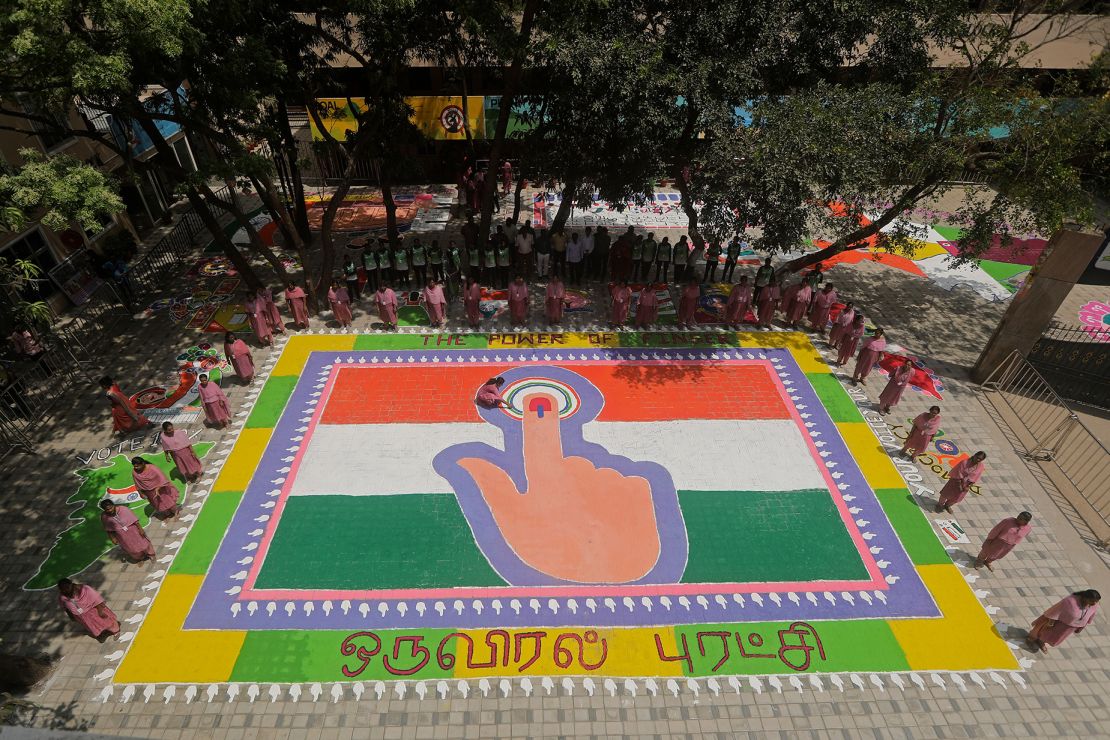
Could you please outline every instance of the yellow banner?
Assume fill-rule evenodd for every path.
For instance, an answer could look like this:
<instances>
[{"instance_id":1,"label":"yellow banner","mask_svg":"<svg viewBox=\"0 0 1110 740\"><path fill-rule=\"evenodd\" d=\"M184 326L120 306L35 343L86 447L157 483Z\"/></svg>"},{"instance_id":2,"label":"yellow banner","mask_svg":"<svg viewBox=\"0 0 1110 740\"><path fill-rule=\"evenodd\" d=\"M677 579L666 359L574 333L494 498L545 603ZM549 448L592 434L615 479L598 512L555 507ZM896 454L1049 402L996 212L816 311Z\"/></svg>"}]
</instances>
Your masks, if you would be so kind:
<instances>
[{"instance_id":1,"label":"yellow banner","mask_svg":"<svg viewBox=\"0 0 1110 740\"><path fill-rule=\"evenodd\" d=\"M482 139L485 135L484 100L482 96L468 96L465 115L462 96L411 96L405 100L414 109L410 119L427 138L441 140L465 140L464 120L468 121L473 138ZM316 100L321 108L320 116L325 129L337 140L344 141L357 130L357 114L365 105L364 98L345 98L321 98ZM319 141L325 139L314 121L310 116L310 127L313 140Z\"/></svg>"}]
</instances>

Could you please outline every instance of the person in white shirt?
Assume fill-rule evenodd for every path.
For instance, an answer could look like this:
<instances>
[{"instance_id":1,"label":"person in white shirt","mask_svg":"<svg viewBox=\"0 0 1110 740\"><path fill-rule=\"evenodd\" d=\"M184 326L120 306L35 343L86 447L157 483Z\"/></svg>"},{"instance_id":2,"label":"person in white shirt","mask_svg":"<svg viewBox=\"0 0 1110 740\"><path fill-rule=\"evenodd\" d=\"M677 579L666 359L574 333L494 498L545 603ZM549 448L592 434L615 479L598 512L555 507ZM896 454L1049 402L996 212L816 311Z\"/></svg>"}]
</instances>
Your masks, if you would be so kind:
<instances>
[{"instance_id":1,"label":"person in white shirt","mask_svg":"<svg viewBox=\"0 0 1110 740\"><path fill-rule=\"evenodd\" d=\"M569 272L569 283L576 285L580 285L581 283L585 254L582 240L577 232L571 234L571 239L566 246L566 260Z\"/></svg>"},{"instance_id":2,"label":"person in white shirt","mask_svg":"<svg viewBox=\"0 0 1110 740\"><path fill-rule=\"evenodd\" d=\"M527 221L524 226L518 232L515 239L517 266L517 273L525 276L528 281L532 281L533 269L533 247L535 238L531 226L531 222Z\"/></svg>"}]
</instances>

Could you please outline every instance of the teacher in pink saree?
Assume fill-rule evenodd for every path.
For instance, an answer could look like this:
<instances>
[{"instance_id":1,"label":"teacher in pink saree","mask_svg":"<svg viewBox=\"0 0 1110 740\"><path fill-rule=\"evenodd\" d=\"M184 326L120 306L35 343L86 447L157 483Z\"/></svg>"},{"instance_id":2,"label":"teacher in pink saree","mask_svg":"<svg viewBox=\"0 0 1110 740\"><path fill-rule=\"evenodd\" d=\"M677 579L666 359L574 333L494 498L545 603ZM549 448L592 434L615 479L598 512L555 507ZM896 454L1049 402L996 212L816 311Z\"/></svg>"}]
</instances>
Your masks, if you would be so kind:
<instances>
[{"instance_id":1,"label":"teacher in pink saree","mask_svg":"<svg viewBox=\"0 0 1110 740\"><path fill-rule=\"evenodd\" d=\"M174 462L178 470L186 480L191 482L197 480L203 472L203 466L194 450L187 433L175 430L173 424L167 421L162 424L162 432L160 439L167 461Z\"/></svg>"},{"instance_id":2,"label":"teacher in pink saree","mask_svg":"<svg viewBox=\"0 0 1110 740\"><path fill-rule=\"evenodd\" d=\"M985 469L984 461L986 457L985 452L979 451L967 459L960 461L951 471L947 482L940 492L939 500L936 509L937 513L943 511L951 513L951 506L962 502L966 496L971 486L979 481Z\"/></svg>"},{"instance_id":3,"label":"teacher in pink saree","mask_svg":"<svg viewBox=\"0 0 1110 740\"><path fill-rule=\"evenodd\" d=\"M1030 512L1023 511L1016 517L1009 517L1002 520L992 528L983 544L974 566L977 569L985 565L993 573L992 563L1000 559L1011 552L1017 544L1023 540L1031 530L1031 523L1032 516Z\"/></svg>"},{"instance_id":4,"label":"teacher in pink saree","mask_svg":"<svg viewBox=\"0 0 1110 740\"><path fill-rule=\"evenodd\" d=\"M1095 589L1086 589L1072 594L1059 602L1045 612L1033 622L1028 638L1029 644L1044 653L1048 653L1048 646L1057 646L1070 636L1080 632L1092 622L1102 595Z\"/></svg>"},{"instance_id":5,"label":"teacher in pink saree","mask_svg":"<svg viewBox=\"0 0 1110 740\"><path fill-rule=\"evenodd\" d=\"M200 375L198 391L202 403L205 416L207 422L218 428L224 428L230 420L230 406L227 398L218 384L211 382L208 375Z\"/></svg>"},{"instance_id":6,"label":"teacher in pink saree","mask_svg":"<svg viewBox=\"0 0 1110 740\"><path fill-rule=\"evenodd\" d=\"M118 619L112 610L108 608L102 596L90 586L77 583L67 578L63 578L57 582L59 604L72 620L80 624L87 634L102 643L110 637L119 633L120 629Z\"/></svg>"},{"instance_id":7,"label":"teacher in pink saree","mask_svg":"<svg viewBox=\"0 0 1110 740\"><path fill-rule=\"evenodd\" d=\"M931 406L928 411L918 415L913 421L911 429L900 451L901 456L911 457L910 450L916 455L924 452L940 430L941 419L940 414L941 410L939 406Z\"/></svg>"},{"instance_id":8,"label":"teacher in pink saree","mask_svg":"<svg viewBox=\"0 0 1110 740\"><path fill-rule=\"evenodd\" d=\"M136 457L132 459L133 469L133 479L140 496L151 504L153 511L153 516L160 519L166 519L174 517L178 511L178 500L179 494L175 485L168 479L163 471L141 457Z\"/></svg>"},{"instance_id":9,"label":"teacher in pink saree","mask_svg":"<svg viewBox=\"0 0 1110 740\"><path fill-rule=\"evenodd\" d=\"M105 499L100 502L101 513L100 519L110 541L121 549L131 562L141 562L153 559L155 555L154 547L135 515L127 506L119 506L109 499Z\"/></svg>"}]
</instances>

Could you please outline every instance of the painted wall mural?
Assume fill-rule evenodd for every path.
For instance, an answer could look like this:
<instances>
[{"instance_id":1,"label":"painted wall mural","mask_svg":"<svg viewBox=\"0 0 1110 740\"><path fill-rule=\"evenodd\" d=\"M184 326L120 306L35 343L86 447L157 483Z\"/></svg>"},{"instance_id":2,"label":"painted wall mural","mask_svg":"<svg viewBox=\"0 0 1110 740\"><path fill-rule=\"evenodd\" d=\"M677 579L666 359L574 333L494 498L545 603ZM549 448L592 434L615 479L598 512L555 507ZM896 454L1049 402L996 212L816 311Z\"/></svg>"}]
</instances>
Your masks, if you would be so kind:
<instances>
[{"instance_id":1,"label":"painted wall mural","mask_svg":"<svg viewBox=\"0 0 1110 740\"><path fill-rule=\"evenodd\" d=\"M165 472L184 497L187 492L185 480L176 471L174 463L166 461L155 434L149 441L142 437L135 438L139 445L130 444L128 452L113 455L106 465L98 467L82 467L73 473L82 481L77 490L65 501L68 506L74 507L69 517L74 523L57 537L35 575L23 585L25 590L52 589L60 578L74 576L85 571L113 548L101 526L99 503L103 498L110 498L119 505L128 505L144 527L151 521L148 513L149 505L138 496L132 476L131 458L140 455ZM208 442L201 442L193 445L196 452L203 462L215 444ZM90 461L97 456L89 455Z\"/></svg>"},{"instance_id":2,"label":"painted wall mural","mask_svg":"<svg viewBox=\"0 0 1110 740\"><path fill-rule=\"evenodd\" d=\"M779 687L847 680L843 673L902 674L918 683L927 671L1015 672L1020 666L950 557L870 425L806 336L795 333L604 333L301 335L289 338L261 393L147 613L101 696L134 695L137 684L188 684L187 692L257 690L260 683L310 687L333 681L333 695L366 690L361 681L411 681L419 694L502 685L510 679L546 689L639 680L654 688L699 677ZM479 408L473 398L484 380L501 375L506 408Z\"/></svg>"}]
</instances>

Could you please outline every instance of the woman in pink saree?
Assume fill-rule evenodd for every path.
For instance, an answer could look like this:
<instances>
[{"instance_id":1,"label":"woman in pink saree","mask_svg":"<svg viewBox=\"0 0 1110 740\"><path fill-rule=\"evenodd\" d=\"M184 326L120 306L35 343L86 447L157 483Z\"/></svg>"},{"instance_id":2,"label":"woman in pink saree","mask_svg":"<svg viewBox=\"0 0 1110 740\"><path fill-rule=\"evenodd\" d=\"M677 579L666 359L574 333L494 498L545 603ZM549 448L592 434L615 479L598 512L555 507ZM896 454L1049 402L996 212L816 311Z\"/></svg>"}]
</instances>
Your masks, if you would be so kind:
<instances>
[{"instance_id":1,"label":"woman in pink saree","mask_svg":"<svg viewBox=\"0 0 1110 740\"><path fill-rule=\"evenodd\" d=\"M732 328L739 329L741 324L746 318L747 313L750 308L752 299L752 289L748 282L748 275L742 275L739 283L732 288L725 306L725 324Z\"/></svg>"},{"instance_id":2,"label":"woman in pink saree","mask_svg":"<svg viewBox=\"0 0 1110 740\"><path fill-rule=\"evenodd\" d=\"M657 321L658 317L658 296L655 288L652 284L648 283L641 287L639 294L634 324L636 328L644 329L649 327Z\"/></svg>"},{"instance_id":3,"label":"woman in pink saree","mask_svg":"<svg viewBox=\"0 0 1110 740\"><path fill-rule=\"evenodd\" d=\"M1011 552L1017 544L1021 542L1031 530L1031 523L1032 516L1030 512L1023 511L1016 517L1009 517L1002 520L995 525L989 533L982 546L974 566L977 569L985 565L993 573L992 563L1000 559Z\"/></svg>"},{"instance_id":4,"label":"woman in pink saree","mask_svg":"<svg viewBox=\"0 0 1110 740\"><path fill-rule=\"evenodd\" d=\"M119 634L120 629L118 619L112 610L108 608L102 596L88 585L77 583L69 579L62 579L57 582L59 604L67 613L71 619L81 625L87 634L103 643L111 636Z\"/></svg>"},{"instance_id":5,"label":"woman in pink saree","mask_svg":"<svg viewBox=\"0 0 1110 740\"><path fill-rule=\"evenodd\" d=\"M772 274L769 279L769 283L760 288L756 299L758 309L759 327L770 328L781 296L781 290L777 282L776 276Z\"/></svg>"},{"instance_id":6,"label":"woman in pink saree","mask_svg":"<svg viewBox=\"0 0 1110 740\"><path fill-rule=\"evenodd\" d=\"M619 328L623 327L627 319L631 301L631 291L626 282L622 280L613 285L610 290L611 298L611 306L610 325Z\"/></svg>"},{"instance_id":7,"label":"woman in pink saree","mask_svg":"<svg viewBox=\"0 0 1110 740\"><path fill-rule=\"evenodd\" d=\"M912 457L908 451L912 450L915 455L924 452L939 430L941 419L939 406L932 406L928 411L918 415L913 421L911 430L900 451L901 456Z\"/></svg>"},{"instance_id":8,"label":"woman in pink saree","mask_svg":"<svg viewBox=\"0 0 1110 740\"><path fill-rule=\"evenodd\" d=\"M1092 622L1102 596L1097 590L1088 589L1073 593L1050 608L1034 621L1028 637L1030 644L1043 653L1048 653L1048 646L1058 646L1068 637L1081 631Z\"/></svg>"},{"instance_id":9,"label":"woman in pink saree","mask_svg":"<svg viewBox=\"0 0 1110 740\"><path fill-rule=\"evenodd\" d=\"M802 283L797 289L794 294L793 299L787 311L786 319L789 323L791 328L797 329L799 323L803 321L806 315L810 301L813 295L812 289L808 284Z\"/></svg>"},{"instance_id":10,"label":"woman in pink saree","mask_svg":"<svg viewBox=\"0 0 1110 740\"><path fill-rule=\"evenodd\" d=\"M166 519L174 517L178 512L178 501L179 493L176 487L159 468L140 457L132 458L133 469L133 479L140 496L151 504L153 511L153 516L160 519Z\"/></svg>"},{"instance_id":11,"label":"woman in pink saree","mask_svg":"<svg viewBox=\"0 0 1110 740\"><path fill-rule=\"evenodd\" d=\"M880 395L879 402L881 413L888 414L900 401L910 381L917 366L913 361L907 361L893 370L889 376L888 383Z\"/></svg>"},{"instance_id":12,"label":"woman in pink saree","mask_svg":"<svg viewBox=\"0 0 1110 740\"><path fill-rule=\"evenodd\" d=\"M811 331L818 332L821 336L825 335L826 330L832 308L838 297L834 287L831 283L827 283L820 291L816 292L813 298L809 316Z\"/></svg>"},{"instance_id":13,"label":"woman in pink saree","mask_svg":"<svg viewBox=\"0 0 1110 740\"><path fill-rule=\"evenodd\" d=\"M395 293L391 288L389 283L384 281L376 292L374 298L378 311L380 320L385 324L387 329L392 330L397 328L397 313L398 301Z\"/></svg>"},{"instance_id":14,"label":"woman in pink saree","mask_svg":"<svg viewBox=\"0 0 1110 740\"><path fill-rule=\"evenodd\" d=\"M487 408L508 407L508 402L502 397L500 389L505 383L504 378L498 376L489 379L479 390L475 398L477 404Z\"/></svg>"},{"instance_id":15,"label":"woman in pink saree","mask_svg":"<svg viewBox=\"0 0 1110 740\"><path fill-rule=\"evenodd\" d=\"M274 301L272 290L268 287L259 287L256 292L256 297L261 309L271 328L275 333L284 334L285 328L280 313Z\"/></svg>"},{"instance_id":16,"label":"woman in pink saree","mask_svg":"<svg viewBox=\"0 0 1110 740\"><path fill-rule=\"evenodd\" d=\"M426 285L422 292L423 299L432 325L442 328L446 325L446 321L447 303L444 294L443 288L434 278L428 280Z\"/></svg>"},{"instance_id":17,"label":"woman in pink saree","mask_svg":"<svg viewBox=\"0 0 1110 740\"><path fill-rule=\"evenodd\" d=\"M883 329L877 328L873 336L864 340L858 356L851 383L855 385L860 382L866 384L866 380L875 365L882 359L886 345Z\"/></svg>"},{"instance_id":18,"label":"woman in pink saree","mask_svg":"<svg viewBox=\"0 0 1110 740\"><path fill-rule=\"evenodd\" d=\"M840 337L838 348L838 366L844 366L848 360L852 357L866 329L864 316L857 313L853 320L852 324L848 327Z\"/></svg>"},{"instance_id":19,"label":"woman in pink saree","mask_svg":"<svg viewBox=\"0 0 1110 740\"><path fill-rule=\"evenodd\" d=\"M481 287L474 277L470 277L463 293L464 306L469 326L475 329L479 328L481 316L480 311L481 291Z\"/></svg>"},{"instance_id":20,"label":"woman in pink saree","mask_svg":"<svg viewBox=\"0 0 1110 740\"><path fill-rule=\"evenodd\" d=\"M111 414L113 421L113 430L118 433L125 434L142 429L153 424L139 410L133 402L122 391L116 382L109 376L104 376L99 380L99 384L111 406Z\"/></svg>"},{"instance_id":21,"label":"woman in pink saree","mask_svg":"<svg viewBox=\"0 0 1110 740\"><path fill-rule=\"evenodd\" d=\"M307 297L305 291L300 287L291 282L286 286L285 296L287 304L292 312L295 326L300 329L307 328L309 322L307 308Z\"/></svg>"},{"instance_id":22,"label":"woman in pink saree","mask_svg":"<svg viewBox=\"0 0 1110 740\"><path fill-rule=\"evenodd\" d=\"M554 274L546 287L545 294L545 315L548 322L552 324L557 324L561 322L563 317L565 293L565 287L560 276Z\"/></svg>"},{"instance_id":23,"label":"woman in pink saree","mask_svg":"<svg viewBox=\"0 0 1110 740\"><path fill-rule=\"evenodd\" d=\"M940 492L936 512L944 511L951 513L951 506L962 502L969 491L971 486L979 481L985 469L985 452L979 451L967 459L961 461L952 468L947 482Z\"/></svg>"},{"instance_id":24,"label":"woman in pink saree","mask_svg":"<svg viewBox=\"0 0 1110 740\"><path fill-rule=\"evenodd\" d=\"M515 279L510 285L508 291L508 301L512 324L515 326L524 326L527 322L528 300L528 287L522 275L517 275Z\"/></svg>"},{"instance_id":25,"label":"woman in pink saree","mask_svg":"<svg viewBox=\"0 0 1110 740\"><path fill-rule=\"evenodd\" d=\"M853 323L856 313L853 302L849 301L843 307L837 317L829 334L828 343L831 348L836 349L845 333Z\"/></svg>"},{"instance_id":26,"label":"woman in pink saree","mask_svg":"<svg viewBox=\"0 0 1110 740\"><path fill-rule=\"evenodd\" d=\"M695 314L700 296L700 286L696 278L689 279L686 286L682 290L680 296L678 316L678 327L691 329L696 328Z\"/></svg>"},{"instance_id":27,"label":"woman in pink saree","mask_svg":"<svg viewBox=\"0 0 1110 740\"><path fill-rule=\"evenodd\" d=\"M249 347L231 331L225 335L225 356L227 360L233 367L238 377L245 383L249 383L253 378L255 371L252 355Z\"/></svg>"},{"instance_id":28,"label":"woman in pink saree","mask_svg":"<svg viewBox=\"0 0 1110 740\"><path fill-rule=\"evenodd\" d=\"M174 462L182 476L188 481L192 482L197 480L203 472L203 466L196 454L190 441L187 433L176 430L171 422L162 423L162 433L160 439L167 461Z\"/></svg>"},{"instance_id":29,"label":"woman in pink saree","mask_svg":"<svg viewBox=\"0 0 1110 740\"><path fill-rule=\"evenodd\" d=\"M271 345L273 340L270 324L262 301L254 294L248 293L244 304L250 326L261 346Z\"/></svg>"},{"instance_id":30,"label":"woman in pink saree","mask_svg":"<svg viewBox=\"0 0 1110 740\"><path fill-rule=\"evenodd\" d=\"M354 320L349 306L350 300L349 294L346 288L341 286L338 280L333 279L327 295L335 318L342 328L348 328Z\"/></svg>"},{"instance_id":31,"label":"woman in pink saree","mask_svg":"<svg viewBox=\"0 0 1110 740\"><path fill-rule=\"evenodd\" d=\"M119 506L109 499L105 499L100 502L102 524L110 541L121 549L132 562L141 562L153 559L155 555L154 547L133 512L126 506Z\"/></svg>"},{"instance_id":32,"label":"woman in pink saree","mask_svg":"<svg viewBox=\"0 0 1110 740\"><path fill-rule=\"evenodd\" d=\"M200 375L199 380L199 393L207 422L219 428L225 427L231 419L228 400L219 385L211 382L208 375Z\"/></svg>"}]
</instances>

